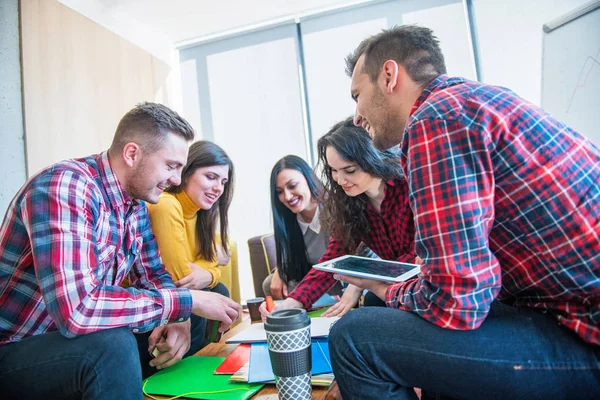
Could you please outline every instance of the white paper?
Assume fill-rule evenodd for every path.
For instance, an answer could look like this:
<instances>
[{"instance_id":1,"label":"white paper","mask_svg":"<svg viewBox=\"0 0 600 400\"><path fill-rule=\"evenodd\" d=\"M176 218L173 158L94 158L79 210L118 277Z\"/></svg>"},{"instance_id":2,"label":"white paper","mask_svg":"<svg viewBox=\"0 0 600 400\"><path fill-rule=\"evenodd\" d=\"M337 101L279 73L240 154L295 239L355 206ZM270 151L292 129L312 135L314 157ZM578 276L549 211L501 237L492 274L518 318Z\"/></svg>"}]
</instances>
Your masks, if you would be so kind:
<instances>
[{"instance_id":1,"label":"white paper","mask_svg":"<svg viewBox=\"0 0 600 400\"><path fill-rule=\"evenodd\" d=\"M246 343L267 342L266 335L263 323L256 323L226 341L227 344L236 343ZM316 338L327 337L332 326L340 317L316 317L311 319L311 337Z\"/></svg>"}]
</instances>

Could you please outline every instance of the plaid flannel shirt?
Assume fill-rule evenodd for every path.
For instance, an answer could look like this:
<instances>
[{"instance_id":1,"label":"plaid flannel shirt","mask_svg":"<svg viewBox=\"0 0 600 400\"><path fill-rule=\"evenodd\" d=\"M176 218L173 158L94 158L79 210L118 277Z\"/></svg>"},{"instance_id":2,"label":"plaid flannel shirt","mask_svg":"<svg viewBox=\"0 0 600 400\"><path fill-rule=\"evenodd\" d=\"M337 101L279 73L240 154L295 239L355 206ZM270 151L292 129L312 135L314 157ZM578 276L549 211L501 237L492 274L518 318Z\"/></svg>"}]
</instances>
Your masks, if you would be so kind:
<instances>
[{"instance_id":1,"label":"plaid flannel shirt","mask_svg":"<svg viewBox=\"0 0 600 400\"><path fill-rule=\"evenodd\" d=\"M414 105L400 147L402 165L409 184L409 198L415 221L415 251L425 262L417 279L389 286L386 295L388 306L409 310L439 326L452 329L476 329L487 316L490 304L496 298L512 305L530 307L550 312L563 325L577 333L586 342L600 344L600 149L589 140L558 121L538 107L523 100L509 90L443 75L431 82Z\"/></svg>"},{"instance_id":2,"label":"plaid flannel shirt","mask_svg":"<svg viewBox=\"0 0 600 400\"><path fill-rule=\"evenodd\" d=\"M64 161L47 168L30 179L21 189L11 203L0 230L0 344L15 342L27 337L57 330L64 336L69 337L121 326L130 327L135 332L147 331L167 322L184 321L191 312L191 295L187 289L177 289L161 262L155 238L151 230L146 205L128 197L117 180L106 153L80 159ZM133 287L125 289L118 286L127 274Z\"/></svg>"},{"instance_id":3,"label":"plaid flannel shirt","mask_svg":"<svg viewBox=\"0 0 600 400\"><path fill-rule=\"evenodd\" d=\"M384 196L379 213L369 204L365 212L369 222L369 232L359 239L366 244L382 259L413 263L415 259L413 248L414 234L414 225L407 194L408 187L404 178L387 182ZM307 309L334 285L336 281L331 273L311 269L304 278L288 296L301 302ZM345 249L339 241L332 237L325 253L318 262L323 262L354 252Z\"/></svg>"}]
</instances>

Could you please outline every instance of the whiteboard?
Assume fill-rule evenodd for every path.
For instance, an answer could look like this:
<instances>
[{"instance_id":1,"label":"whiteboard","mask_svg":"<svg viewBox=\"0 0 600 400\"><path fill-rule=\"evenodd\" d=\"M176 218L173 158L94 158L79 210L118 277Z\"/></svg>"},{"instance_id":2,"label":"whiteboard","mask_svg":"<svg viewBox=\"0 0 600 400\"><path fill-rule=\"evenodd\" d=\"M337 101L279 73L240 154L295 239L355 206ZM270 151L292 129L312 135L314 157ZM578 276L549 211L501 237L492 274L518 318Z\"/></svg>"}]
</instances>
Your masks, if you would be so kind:
<instances>
[{"instance_id":1,"label":"whiteboard","mask_svg":"<svg viewBox=\"0 0 600 400\"><path fill-rule=\"evenodd\" d=\"M592 1L564 16L544 25L542 75L542 106L546 111L587 137L600 146L600 1Z\"/></svg>"}]
</instances>

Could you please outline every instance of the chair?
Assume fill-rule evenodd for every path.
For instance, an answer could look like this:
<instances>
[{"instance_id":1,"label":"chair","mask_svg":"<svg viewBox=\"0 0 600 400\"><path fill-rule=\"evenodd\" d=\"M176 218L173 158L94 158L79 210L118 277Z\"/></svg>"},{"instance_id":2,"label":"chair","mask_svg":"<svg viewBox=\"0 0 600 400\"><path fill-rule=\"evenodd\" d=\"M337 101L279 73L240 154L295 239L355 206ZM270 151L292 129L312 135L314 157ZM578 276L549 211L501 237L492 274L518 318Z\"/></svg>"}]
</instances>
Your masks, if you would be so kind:
<instances>
[{"instance_id":1,"label":"chair","mask_svg":"<svg viewBox=\"0 0 600 400\"><path fill-rule=\"evenodd\" d=\"M230 262L225 266L221 266L221 276L220 280L229 290L231 299L239 303L241 301L239 277L238 254L237 243L233 240L229 240L230 254Z\"/></svg>"},{"instance_id":2,"label":"chair","mask_svg":"<svg viewBox=\"0 0 600 400\"><path fill-rule=\"evenodd\" d=\"M276 266L276 251L274 235L272 234L266 234L253 237L248 240L248 243L250 255L250 261L253 278L253 283L256 296L263 296L265 295L262 288L262 284L264 280L273 270Z\"/></svg>"}]
</instances>

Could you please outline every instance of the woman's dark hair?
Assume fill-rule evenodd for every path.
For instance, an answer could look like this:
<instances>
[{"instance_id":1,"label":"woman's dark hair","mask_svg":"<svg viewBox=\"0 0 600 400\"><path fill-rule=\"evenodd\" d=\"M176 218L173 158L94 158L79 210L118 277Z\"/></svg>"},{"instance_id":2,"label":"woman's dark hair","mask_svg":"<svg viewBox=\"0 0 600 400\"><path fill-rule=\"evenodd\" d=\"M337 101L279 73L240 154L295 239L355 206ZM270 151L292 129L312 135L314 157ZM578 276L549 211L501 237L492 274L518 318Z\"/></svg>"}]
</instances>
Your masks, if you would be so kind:
<instances>
[{"instance_id":1,"label":"woman's dark hair","mask_svg":"<svg viewBox=\"0 0 600 400\"><path fill-rule=\"evenodd\" d=\"M373 147L372 140L368 133L362 128L354 125L353 118L349 118L334 125L330 131L318 140L317 148L320 166L324 180L324 185L327 196L322 199L324 205L321 215L321 225L338 240L347 251L352 252L359 245L361 238L366 236L369 231L369 222L365 211L369 203L369 197L364 193L354 197L348 196L333 178L332 169L327 162L326 151L329 146L335 149L341 158L347 162L354 163L363 171L385 181L398 178L403 176L399 160L399 153L395 150L379 151Z\"/></svg>"},{"instance_id":2,"label":"woman's dark hair","mask_svg":"<svg viewBox=\"0 0 600 400\"><path fill-rule=\"evenodd\" d=\"M182 171L181 182L178 186L171 186L166 191L170 193L180 193L183 189L188 178L199 168L220 165L226 165L229 167L228 180L224 187L222 194L215 204L208 210L202 210L197 211L196 233L198 240L198 256L204 259L213 261L217 258L215 241L217 218L220 223L220 230L222 246L225 251L229 253L228 242L228 210L230 206L233 194L234 186L234 167L232 162L224 150L217 145L209 141L199 141L194 143L190 147L187 162Z\"/></svg>"},{"instance_id":3,"label":"woman's dark hair","mask_svg":"<svg viewBox=\"0 0 600 400\"><path fill-rule=\"evenodd\" d=\"M309 263L304 237L297 220L297 216L280 201L277 192L277 176L283 169L292 169L300 172L306 180L313 199L319 200L322 190L322 185L307 162L295 155L288 155L276 162L271 172L270 181L271 199L278 271L285 283L291 280L300 281L312 267Z\"/></svg>"}]
</instances>

